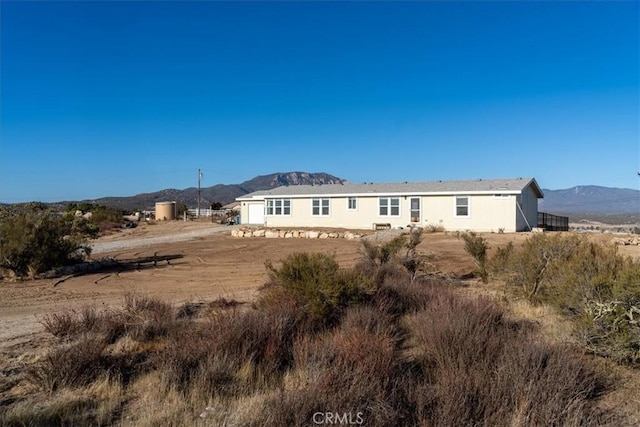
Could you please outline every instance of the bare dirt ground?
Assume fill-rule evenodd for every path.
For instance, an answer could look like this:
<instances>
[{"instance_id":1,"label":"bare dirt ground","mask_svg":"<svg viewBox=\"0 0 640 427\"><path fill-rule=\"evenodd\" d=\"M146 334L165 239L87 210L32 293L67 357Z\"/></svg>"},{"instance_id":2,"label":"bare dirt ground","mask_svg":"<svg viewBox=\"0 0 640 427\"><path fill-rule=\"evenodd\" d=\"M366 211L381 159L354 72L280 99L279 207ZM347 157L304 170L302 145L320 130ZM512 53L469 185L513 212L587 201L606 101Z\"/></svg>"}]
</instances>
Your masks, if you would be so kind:
<instances>
[{"instance_id":1,"label":"bare dirt ground","mask_svg":"<svg viewBox=\"0 0 640 427\"><path fill-rule=\"evenodd\" d=\"M69 278L54 286L58 279L0 283L0 369L4 360L17 360L42 348L50 340L39 321L45 314L89 305L102 306L117 306L122 304L124 295L131 292L153 296L178 304L189 301L209 301L222 296L250 303L267 277L265 263L268 259L275 263L292 253L303 251L333 253L342 266L352 266L359 257L360 242L356 240L336 239L292 239L236 238L230 236L231 227L216 225L209 222L185 222L174 221L153 225L145 224L103 237L94 242L93 258L112 257L123 261L152 256L176 256L169 263L162 261L155 266L147 264L137 269L122 271L102 272ZM431 269L442 274L460 277L473 271L473 261L465 252L463 242L452 233L425 234L418 250L429 255L432 263ZM530 236L530 232L513 234L485 234L492 251L512 241L517 246ZM619 248L621 253L640 258L640 246L624 246ZM595 234L588 237L605 243L615 237L609 234ZM473 279L469 284L469 292L482 293L482 289ZM640 380L635 379L633 389L640 392ZM633 408L640 410L640 401Z\"/></svg>"}]
</instances>

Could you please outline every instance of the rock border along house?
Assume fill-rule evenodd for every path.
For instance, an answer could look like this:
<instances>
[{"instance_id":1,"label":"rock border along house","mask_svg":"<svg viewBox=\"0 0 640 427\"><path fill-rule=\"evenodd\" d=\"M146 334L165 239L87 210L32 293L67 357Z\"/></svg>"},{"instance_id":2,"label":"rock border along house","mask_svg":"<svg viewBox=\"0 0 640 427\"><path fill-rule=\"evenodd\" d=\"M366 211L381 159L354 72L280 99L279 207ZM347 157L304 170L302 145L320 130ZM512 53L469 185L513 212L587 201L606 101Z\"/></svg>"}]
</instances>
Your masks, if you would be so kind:
<instances>
[{"instance_id":1,"label":"rock border along house","mask_svg":"<svg viewBox=\"0 0 640 427\"><path fill-rule=\"evenodd\" d=\"M512 179L484 179L460 181L440 181L424 182L305 185L293 185L258 191L236 198L240 205L241 223L275 227L320 227L358 229L392 228L412 226L441 226L446 230L499 231L512 232L529 230L537 226L538 202L544 195L534 178L516 178Z\"/></svg>"}]
</instances>

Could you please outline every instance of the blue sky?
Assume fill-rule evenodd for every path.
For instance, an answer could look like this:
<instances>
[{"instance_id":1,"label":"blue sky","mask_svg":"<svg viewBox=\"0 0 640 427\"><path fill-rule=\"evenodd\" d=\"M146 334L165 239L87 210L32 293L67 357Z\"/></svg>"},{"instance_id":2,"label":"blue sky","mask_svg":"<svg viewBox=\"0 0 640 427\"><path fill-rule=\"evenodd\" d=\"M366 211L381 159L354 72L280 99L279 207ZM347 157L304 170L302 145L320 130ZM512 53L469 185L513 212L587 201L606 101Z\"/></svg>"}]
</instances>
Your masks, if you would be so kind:
<instances>
[{"instance_id":1,"label":"blue sky","mask_svg":"<svg viewBox=\"0 0 640 427\"><path fill-rule=\"evenodd\" d=\"M293 171L326 172L354 182L410 181L535 176L542 187L554 189L590 184L639 189L640 151L640 2L633 2L156 2L0 2L1 23L0 202L77 200L195 186L197 167L204 171L203 186L238 183L266 173Z\"/></svg>"}]
</instances>

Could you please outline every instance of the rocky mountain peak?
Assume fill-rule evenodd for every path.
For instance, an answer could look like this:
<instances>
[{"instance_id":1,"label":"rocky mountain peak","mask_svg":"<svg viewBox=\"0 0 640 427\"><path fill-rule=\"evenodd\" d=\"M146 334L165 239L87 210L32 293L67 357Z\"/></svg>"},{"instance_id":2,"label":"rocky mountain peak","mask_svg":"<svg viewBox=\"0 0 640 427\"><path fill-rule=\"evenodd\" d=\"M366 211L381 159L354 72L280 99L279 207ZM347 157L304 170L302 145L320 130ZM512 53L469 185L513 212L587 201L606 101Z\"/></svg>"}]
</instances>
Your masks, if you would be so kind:
<instances>
[{"instance_id":1,"label":"rocky mountain peak","mask_svg":"<svg viewBox=\"0 0 640 427\"><path fill-rule=\"evenodd\" d=\"M285 185L310 185L333 184L339 184L347 181L326 173L313 173L294 171L296 172L276 173L257 177L241 184L243 187L255 190L260 189L273 188Z\"/></svg>"}]
</instances>

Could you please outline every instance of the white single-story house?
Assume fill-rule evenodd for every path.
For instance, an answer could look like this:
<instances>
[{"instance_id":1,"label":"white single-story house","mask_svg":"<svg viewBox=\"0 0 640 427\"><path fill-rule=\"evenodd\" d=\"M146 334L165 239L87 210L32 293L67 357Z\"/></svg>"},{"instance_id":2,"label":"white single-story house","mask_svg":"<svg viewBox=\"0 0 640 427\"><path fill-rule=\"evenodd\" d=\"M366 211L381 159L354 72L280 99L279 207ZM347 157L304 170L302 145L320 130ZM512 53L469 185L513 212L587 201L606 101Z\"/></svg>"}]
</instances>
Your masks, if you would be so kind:
<instances>
[{"instance_id":1,"label":"white single-story house","mask_svg":"<svg viewBox=\"0 0 640 427\"><path fill-rule=\"evenodd\" d=\"M512 232L529 230L537 225L538 199L545 197L534 178L516 178L512 179L483 179L463 181L441 181L425 182L301 185L282 186L273 189L254 192L235 199L240 202L241 222L245 224L255 224L271 227L325 227L355 229L368 229L385 227L430 226L440 226L447 230L499 231Z\"/></svg>"}]
</instances>

